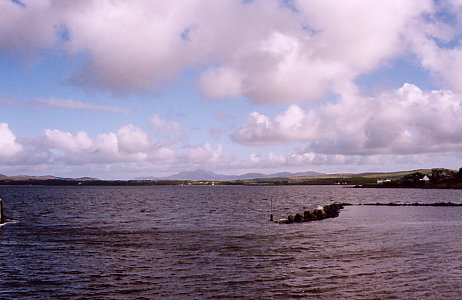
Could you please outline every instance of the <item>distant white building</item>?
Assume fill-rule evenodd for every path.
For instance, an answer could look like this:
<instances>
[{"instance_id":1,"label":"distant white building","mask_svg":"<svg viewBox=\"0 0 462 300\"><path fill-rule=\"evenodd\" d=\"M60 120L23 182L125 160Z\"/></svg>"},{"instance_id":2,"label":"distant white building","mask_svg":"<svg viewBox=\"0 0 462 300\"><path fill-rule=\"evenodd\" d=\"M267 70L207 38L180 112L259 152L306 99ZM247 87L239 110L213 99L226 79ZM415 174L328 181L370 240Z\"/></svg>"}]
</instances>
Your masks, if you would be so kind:
<instances>
[{"instance_id":1,"label":"distant white building","mask_svg":"<svg viewBox=\"0 0 462 300\"><path fill-rule=\"evenodd\" d=\"M391 182L391 179L377 179L377 184L379 184L387 182Z\"/></svg>"},{"instance_id":2,"label":"distant white building","mask_svg":"<svg viewBox=\"0 0 462 300\"><path fill-rule=\"evenodd\" d=\"M419 180L422 181L426 181L426 182L430 180L428 176L426 175L421 179Z\"/></svg>"}]
</instances>

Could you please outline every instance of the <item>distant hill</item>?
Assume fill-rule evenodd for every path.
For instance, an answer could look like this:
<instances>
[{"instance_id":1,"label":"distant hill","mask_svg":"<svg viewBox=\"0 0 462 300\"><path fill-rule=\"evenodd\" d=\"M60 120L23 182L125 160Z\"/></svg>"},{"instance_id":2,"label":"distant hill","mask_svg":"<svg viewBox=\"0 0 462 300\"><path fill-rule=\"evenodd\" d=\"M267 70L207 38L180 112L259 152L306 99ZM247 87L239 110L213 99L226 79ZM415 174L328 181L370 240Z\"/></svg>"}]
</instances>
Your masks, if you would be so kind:
<instances>
[{"instance_id":1,"label":"distant hill","mask_svg":"<svg viewBox=\"0 0 462 300\"><path fill-rule=\"evenodd\" d=\"M355 174L358 176L361 176L371 178L397 178L405 176L410 174L413 173L419 172L425 174L430 174L432 171L432 169L419 169L417 170L405 171L387 172L389 173L377 172L371 172Z\"/></svg>"},{"instance_id":2,"label":"distant hill","mask_svg":"<svg viewBox=\"0 0 462 300\"><path fill-rule=\"evenodd\" d=\"M384 188L439 188L462 189L462 168L458 171L441 168L438 168L429 170L426 169L416 170L403 176L393 178L390 176L391 180L361 185L361 187Z\"/></svg>"},{"instance_id":3,"label":"distant hill","mask_svg":"<svg viewBox=\"0 0 462 300\"><path fill-rule=\"evenodd\" d=\"M279 178L300 177L321 176L326 174L312 171L294 173L284 172L276 173L272 174L254 173L248 173L241 175L228 175L218 174L214 172L200 169L190 171L184 171L170 176L164 177L140 177L134 179L141 180L191 180L195 181L206 180L222 181L239 180L247 180L265 178Z\"/></svg>"},{"instance_id":4,"label":"distant hill","mask_svg":"<svg viewBox=\"0 0 462 300\"><path fill-rule=\"evenodd\" d=\"M64 179L62 178L49 175L41 176L36 176L22 175L19 175L15 176L11 176L4 179L17 180L51 180Z\"/></svg>"},{"instance_id":5,"label":"distant hill","mask_svg":"<svg viewBox=\"0 0 462 300\"><path fill-rule=\"evenodd\" d=\"M159 178L153 178L156 179L160 179L165 180L163 179L172 180L191 180L195 181L202 180L232 180L232 176L218 174L211 171L201 170L203 169L196 169L198 170L190 171L184 171L167 177ZM147 178L150 179L152 178Z\"/></svg>"},{"instance_id":6,"label":"distant hill","mask_svg":"<svg viewBox=\"0 0 462 300\"><path fill-rule=\"evenodd\" d=\"M37 176L25 175L5 176L7 175L0 174L0 180L24 181L27 180L66 180L87 181L91 181L100 180L96 178L87 177L75 178L66 178L49 175Z\"/></svg>"},{"instance_id":7,"label":"distant hill","mask_svg":"<svg viewBox=\"0 0 462 300\"><path fill-rule=\"evenodd\" d=\"M66 178L51 176L30 176L26 175L12 176L7 176L0 173L0 185L114 185L179 185L190 184L203 185L211 184L211 181L217 181L223 184L266 185L313 185L317 184L328 185L332 184L353 185L358 185L376 187L414 187L453 188L462 188L462 170L457 171L444 169L424 169L409 171L388 172L384 173L377 172L328 174L311 171L294 173L286 172L281 172L269 174L257 173L249 173L241 175L229 175L219 174L208 170L197 169L197 170L181 172L167 177L153 177L137 178L134 180L102 180L95 178L88 177L74 178ZM388 183L384 185L375 184L380 180ZM429 177L429 181L420 181L425 176Z\"/></svg>"}]
</instances>

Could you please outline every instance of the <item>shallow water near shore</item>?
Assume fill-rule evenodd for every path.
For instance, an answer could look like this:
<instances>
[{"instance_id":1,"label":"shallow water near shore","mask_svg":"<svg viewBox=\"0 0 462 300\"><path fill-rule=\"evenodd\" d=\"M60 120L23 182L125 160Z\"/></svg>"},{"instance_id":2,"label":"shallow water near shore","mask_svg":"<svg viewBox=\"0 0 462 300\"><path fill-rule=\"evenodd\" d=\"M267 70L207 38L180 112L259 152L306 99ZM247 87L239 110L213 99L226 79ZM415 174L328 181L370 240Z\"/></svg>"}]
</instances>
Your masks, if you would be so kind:
<instances>
[{"instance_id":1,"label":"shallow water near shore","mask_svg":"<svg viewBox=\"0 0 462 300\"><path fill-rule=\"evenodd\" d=\"M300 298L343 299L462 299L462 207L390 207L346 206L337 218L298 224L278 224L268 221L271 201L275 219L334 202L369 203L378 202L462 202L462 190L366 189L356 189L333 186L300 186L256 187L234 186L203 186L199 187L0 187L0 197L5 199L5 213L15 221L0 228L0 298L41 299L45 298L170 299L245 298L249 299Z\"/></svg>"}]
</instances>

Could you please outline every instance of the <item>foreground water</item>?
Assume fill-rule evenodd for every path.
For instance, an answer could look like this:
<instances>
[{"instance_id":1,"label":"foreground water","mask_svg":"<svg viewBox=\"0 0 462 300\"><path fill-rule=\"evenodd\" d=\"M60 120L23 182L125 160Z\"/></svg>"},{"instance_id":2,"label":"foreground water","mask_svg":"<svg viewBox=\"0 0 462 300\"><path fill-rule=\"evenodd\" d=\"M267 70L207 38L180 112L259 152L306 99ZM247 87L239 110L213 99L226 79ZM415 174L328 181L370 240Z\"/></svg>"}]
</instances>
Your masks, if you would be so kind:
<instances>
[{"instance_id":1,"label":"foreground water","mask_svg":"<svg viewBox=\"0 0 462 300\"><path fill-rule=\"evenodd\" d=\"M4 198L6 212L15 222L0 227L0 298L11 299L75 298L122 299L179 299L230 298L267 299L282 298L364 299L462 299L462 207L379 207L359 206L345 207L338 218L299 224L284 225L268 222L271 201L276 219L332 202L437 202L441 201L462 202L462 190L361 189L315 186L281 187L0 187L0 197Z\"/></svg>"}]
</instances>

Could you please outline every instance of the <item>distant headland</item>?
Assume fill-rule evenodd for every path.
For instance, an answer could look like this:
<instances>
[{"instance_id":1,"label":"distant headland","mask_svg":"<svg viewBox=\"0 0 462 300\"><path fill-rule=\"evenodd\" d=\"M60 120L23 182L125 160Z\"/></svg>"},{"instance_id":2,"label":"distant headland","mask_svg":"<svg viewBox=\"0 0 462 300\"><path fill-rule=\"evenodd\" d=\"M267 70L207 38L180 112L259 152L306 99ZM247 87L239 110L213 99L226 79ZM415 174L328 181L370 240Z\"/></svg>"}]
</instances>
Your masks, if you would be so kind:
<instances>
[{"instance_id":1,"label":"distant headland","mask_svg":"<svg viewBox=\"0 0 462 300\"><path fill-rule=\"evenodd\" d=\"M421 169L417 170L382 173L381 172L324 174L310 171L297 173L289 173L285 172L273 174L250 173L238 176L217 174L209 171L199 170L184 172L162 178L151 177L145 178L138 178L131 180L105 180L91 177L71 178L66 178L50 176L8 176L0 174L0 185L62 186L146 186L165 185L186 186L209 185L291 185L347 185L366 188L462 188L462 168L458 171L439 168L434 169Z\"/></svg>"},{"instance_id":2,"label":"distant headland","mask_svg":"<svg viewBox=\"0 0 462 300\"><path fill-rule=\"evenodd\" d=\"M440 168L437 169L423 170L405 175L399 178L392 178L377 180L377 183L371 183L360 185L357 187L376 188L445 188L458 189L462 188L462 168L457 171Z\"/></svg>"}]
</instances>

